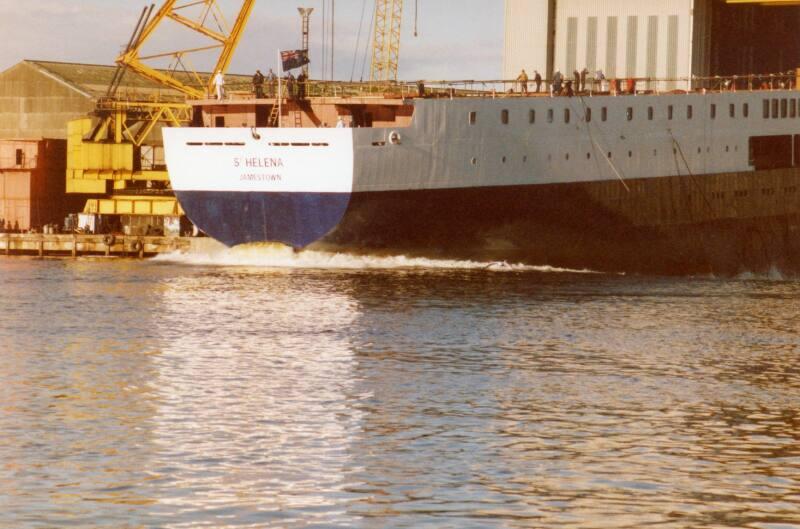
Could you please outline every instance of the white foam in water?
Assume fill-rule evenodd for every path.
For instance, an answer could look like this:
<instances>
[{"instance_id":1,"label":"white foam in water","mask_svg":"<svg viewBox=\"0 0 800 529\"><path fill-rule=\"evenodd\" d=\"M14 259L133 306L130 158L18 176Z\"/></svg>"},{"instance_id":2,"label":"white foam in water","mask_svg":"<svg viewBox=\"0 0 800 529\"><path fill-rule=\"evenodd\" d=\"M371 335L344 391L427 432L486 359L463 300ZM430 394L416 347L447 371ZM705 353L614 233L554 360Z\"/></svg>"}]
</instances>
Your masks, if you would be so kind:
<instances>
[{"instance_id":1,"label":"white foam in water","mask_svg":"<svg viewBox=\"0 0 800 529\"><path fill-rule=\"evenodd\" d=\"M474 270L483 269L498 272L511 272L530 271L554 273L594 273L587 270L574 270L545 266L533 266L503 262L481 262L465 260L442 260L422 258L414 258L401 255L395 256L368 256L307 250L299 252L281 244L251 244L230 248L220 247L203 251L181 252L162 254L152 259L156 261L201 266L232 266L289 269L332 269L336 270L401 269L433 269Z\"/></svg>"}]
</instances>

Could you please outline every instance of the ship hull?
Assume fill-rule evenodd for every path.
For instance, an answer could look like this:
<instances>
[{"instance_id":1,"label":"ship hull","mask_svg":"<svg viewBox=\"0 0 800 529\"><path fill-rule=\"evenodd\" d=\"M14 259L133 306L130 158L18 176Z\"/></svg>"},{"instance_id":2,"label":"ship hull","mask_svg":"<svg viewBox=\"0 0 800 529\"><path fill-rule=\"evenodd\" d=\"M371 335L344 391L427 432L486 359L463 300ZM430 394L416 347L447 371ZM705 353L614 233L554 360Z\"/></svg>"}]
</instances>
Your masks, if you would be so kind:
<instances>
[{"instance_id":1,"label":"ship hull","mask_svg":"<svg viewBox=\"0 0 800 529\"><path fill-rule=\"evenodd\" d=\"M768 216L724 218L703 212L672 210L693 219L679 224L660 223L656 207L635 219L617 200L600 198L608 188L622 187L619 182L598 183L367 193L356 193L351 198L347 213L334 230L311 247L319 249L369 253L400 253L430 257L512 262L601 271L667 274L736 274L747 271L764 272L774 268L785 271L800 271L800 215L783 212ZM675 196L664 188L684 188L687 183L684 179L669 177L662 179L648 179L638 192L648 195L651 203L670 202ZM715 179L715 185L737 182L737 175L730 175L730 181Z\"/></svg>"},{"instance_id":2,"label":"ship hull","mask_svg":"<svg viewBox=\"0 0 800 529\"><path fill-rule=\"evenodd\" d=\"M760 272L774 267L787 272L800 271L800 113L788 111L800 105L799 95L791 90L762 93L679 94L631 97L414 100L413 120L407 127L339 129L322 128L204 128L164 129L165 148L172 185L188 216L201 230L229 245L261 241L337 251L413 255L493 261L499 260L603 271L676 274Z\"/></svg>"}]
</instances>

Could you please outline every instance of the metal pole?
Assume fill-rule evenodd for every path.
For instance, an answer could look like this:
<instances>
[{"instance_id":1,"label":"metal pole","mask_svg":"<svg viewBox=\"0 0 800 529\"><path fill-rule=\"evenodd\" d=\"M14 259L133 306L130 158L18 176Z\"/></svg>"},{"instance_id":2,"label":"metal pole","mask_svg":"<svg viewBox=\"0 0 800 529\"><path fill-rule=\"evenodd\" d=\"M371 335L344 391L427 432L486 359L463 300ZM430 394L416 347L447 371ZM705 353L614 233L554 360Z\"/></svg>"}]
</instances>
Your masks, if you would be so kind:
<instances>
[{"instance_id":1,"label":"metal pole","mask_svg":"<svg viewBox=\"0 0 800 529\"><path fill-rule=\"evenodd\" d=\"M278 63L280 67L280 74L278 77L278 128L282 128L282 101L283 97L282 92L282 81L284 73L282 59L280 50L278 50Z\"/></svg>"},{"instance_id":2,"label":"metal pole","mask_svg":"<svg viewBox=\"0 0 800 529\"><path fill-rule=\"evenodd\" d=\"M302 49L309 53L310 17L315 8L297 8L302 18ZM305 78L308 79L309 75L309 65L307 64L302 67L302 71Z\"/></svg>"},{"instance_id":3,"label":"metal pole","mask_svg":"<svg viewBox=\"0 0 800 529\"><path fill-rule=\"evenodd\" d=\"M335 80L334 79L334 74L335 40L335 0L331 0L331 58L330 63L331 77L331 81Z\"/></svg>"}]
</instances>

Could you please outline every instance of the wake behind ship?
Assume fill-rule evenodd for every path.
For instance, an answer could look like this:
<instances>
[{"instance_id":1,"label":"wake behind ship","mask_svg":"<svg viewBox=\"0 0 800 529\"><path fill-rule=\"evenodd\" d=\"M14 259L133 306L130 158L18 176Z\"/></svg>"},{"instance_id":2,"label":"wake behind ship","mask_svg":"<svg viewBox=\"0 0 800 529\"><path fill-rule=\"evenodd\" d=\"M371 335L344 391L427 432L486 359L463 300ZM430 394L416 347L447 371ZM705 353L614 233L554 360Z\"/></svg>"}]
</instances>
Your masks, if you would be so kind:
<instances>
[{"instance_id":1,"label":"wake behind ship","mask_svg":"<svg viewBox=\"0 0 800 529\"><path fill-rule=\"evenodd\" d=\"M196 113L204 126L163 130L172 185L189 218L204 232L228 245L268 241L294 246L363 253L403 253L426 256L509 261L614 271L673 273L732 273L776 267L787 271L800 269L800 92L792 90L709 90L675 93L598 94L555 97L449 87L429 88L424 95L398 85L395 95L318 96L284 101L284 127L255 126L279 103L275 98L196 102ZM341 119L348 128L330 128Z\"/></svg>"}]
</instances>

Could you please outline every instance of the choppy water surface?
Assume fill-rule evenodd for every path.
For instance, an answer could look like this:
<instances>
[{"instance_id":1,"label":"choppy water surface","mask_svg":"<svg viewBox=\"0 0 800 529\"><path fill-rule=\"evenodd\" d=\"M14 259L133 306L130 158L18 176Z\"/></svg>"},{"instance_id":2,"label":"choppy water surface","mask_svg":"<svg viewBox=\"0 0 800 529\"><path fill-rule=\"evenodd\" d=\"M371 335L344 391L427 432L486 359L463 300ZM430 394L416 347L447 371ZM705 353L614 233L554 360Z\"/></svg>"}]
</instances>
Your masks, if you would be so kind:
<instances>
[{"instance_id":1,"label":"choppy water surface","mask_svg":"<svg viewBox=\"0 0 800 529\"><path fill-rule=\"evenodd\" d=\"M800 282L783 280L652 279L461 263L377 261L337 258L276 264L251 256L239 267L235 258L129 262L0 260L0 526L12 528L67 527L403 527L506 528L549 527L800 528Z\"/></svg>"}]
</instances>

